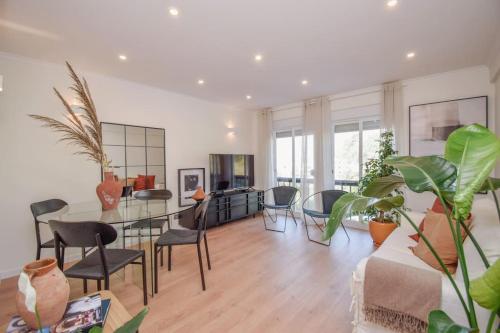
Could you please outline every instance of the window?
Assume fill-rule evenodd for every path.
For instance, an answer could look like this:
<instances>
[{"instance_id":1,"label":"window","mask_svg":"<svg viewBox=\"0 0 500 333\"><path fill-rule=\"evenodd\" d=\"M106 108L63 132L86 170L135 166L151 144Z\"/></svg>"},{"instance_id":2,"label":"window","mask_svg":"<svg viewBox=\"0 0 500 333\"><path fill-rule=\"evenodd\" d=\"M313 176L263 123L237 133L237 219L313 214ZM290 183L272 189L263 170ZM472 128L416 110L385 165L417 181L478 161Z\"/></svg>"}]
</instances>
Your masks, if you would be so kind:
<instances>
[{"instance_id":1,"label":"window","mask_svg":"<svg viewBox=\"0 0 500 333\"><path fill-rule=\"evenodd\" d=\"M306 140L307 147L303 147L303 143L304 137L301 129L292 129L288 130L280 131L275 132L275 170L276 184L280 186L293 186L300 189L304 180L307 184L309 194L314 193L314 135L307 135ZM307 156L305 179L303 177L302 166L303 168L302 158L303 150Z\"/></svg>"},{"instance_id":2,"label":"window","mask_svg":"<svg viewBox=\"0 0 500 333\"><path fill-rule=\"evenodd\" d=\"M335 188L351 192L357 192L359 180L363 173L364 163L375 157L376 152L378 149L378 142L380 135L380 123L378 119L362 119L333 124L333 159Z\"/></svg>"}]
</instances>

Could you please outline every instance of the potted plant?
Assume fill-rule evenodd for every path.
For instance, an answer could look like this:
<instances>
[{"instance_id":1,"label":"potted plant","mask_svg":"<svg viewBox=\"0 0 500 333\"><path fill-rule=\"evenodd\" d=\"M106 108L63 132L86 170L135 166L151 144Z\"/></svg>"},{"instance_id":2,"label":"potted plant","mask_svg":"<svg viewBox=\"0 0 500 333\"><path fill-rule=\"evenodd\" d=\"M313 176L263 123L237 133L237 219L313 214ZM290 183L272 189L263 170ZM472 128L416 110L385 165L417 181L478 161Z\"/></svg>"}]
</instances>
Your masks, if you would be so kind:
<instances>
[{"instance_id":1,"label":"potted plant","mask_svg":"<svg viewBox=\"0 0 500 333\"><path fill-rule=\"evenodd\" d=\"M389 157L385 160L386 164L397 168L402 177L396 176L381 177L373 180L365 191L377 195L369 196L352 193L345 194L335 202L323 236L324 241L331 238L344 218L352 212L359 212L371 207L381 210L395 210L407 219L413 229L417 232L441 267L456 293L467 317L468 327L457 325L443 310L433 310L428 315L428 333L456 333L479 332L479 327L476 311L478 305L490 311L490 315L485 332L490 333L494 329L494 324L500 310L500 259L493 263L489 262L480 245L470 232L469 227L465 222L470 213L475 193L489 189L493 194L500 218L499 204L494 190L500 188L499 180L489 177L495 166L500 155L500 141L489 129L477 124L456 129L448 138L443 157L433 156L414 157L410 156L397 156ZM459 288L454 276L450 272L430 242L415 223L402 208L405 199L400 195L392 196L386 195L403 185L416 193L431 192L436 195L445 209L445 213L453 238L460 265L464 289ZM469 275L461 235L461 228L467 234L479 255L486 270L482 277L472 280ZM448 203L453 206L450 211Z\"/></svg>"},{"instance_id":2,"label":"potted plant","mask_svg":"<svg viewBox=\"0 0 500 333\"><path fill-rule=\"evenodd\" d=\"M113 173L110 165L111 161L107 158L103 148L101 124L98 118L94 102L85 79L81 80L68 62L66 62L73 83L70 88L76 95L78 113L73 108L64 98L58 90L54 87L54 92L63 104L65 108L65 121L60 121L46 116L38 115L28 115L32 118L41 121L44 127L48 127L54 131L62 134L60 141L64 141L81 148L74 154L86 156L90 160L100 165L103 171L104 181L96 187L96 193L101 202L103 210L113 209L118 206L122 191L122 185L114 179Z\"/></svg>"},{"instance_id":3,"label":"potted plant","mask_svg":"<svg viewBox=\"0 0 500 333\"><path fill-rule=\"evenodd\" d=\"M394 144L394 135L392 131L388 131L381 134L379 147L375 159L371 159L365 163L364 170L364 176L360 179L359 186L359 193L366 196L372 196L375 194L370 191L370 184L376 179L391 176L397 174L397 169L392 166L385 164L384 161L387 157L395 155ZM368 224L370 234L374 243L377 247L381 245L397 226L397 222L399 218L399 214L392 209L386 210L381 209L371 206L366 209L363 213L368 216L369 220ZM402 194L398 189L394 189L394 194ZM389 192L387 195L391 195Z\"/></svg>"}]
</instances>

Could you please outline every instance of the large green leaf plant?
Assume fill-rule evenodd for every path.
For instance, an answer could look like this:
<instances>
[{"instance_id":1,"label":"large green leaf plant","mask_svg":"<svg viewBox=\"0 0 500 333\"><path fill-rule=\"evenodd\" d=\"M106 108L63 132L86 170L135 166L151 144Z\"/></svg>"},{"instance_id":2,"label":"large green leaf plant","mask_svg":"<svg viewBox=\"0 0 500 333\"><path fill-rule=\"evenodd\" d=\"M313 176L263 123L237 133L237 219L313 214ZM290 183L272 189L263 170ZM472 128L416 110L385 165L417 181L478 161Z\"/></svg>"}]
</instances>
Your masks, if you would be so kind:
<instances>
[{"instance_id":1,"label":"large green leaf plant","mask_svg":"<svg viewBox=\"0 0 500 333\"><path fill-rule=\"evenodd\" d=\"M479 332L475 302L491 312L486 331L488 333L492 332L495 319L500 311L500 260L491 265L480 246L464 222L470 214L475 194L481 191L492 191L496 204L500 221L500 210L494 189L500 188L500 180L489 177L493 170L500 155L500 140L488 129L478 124L474 124L457 129L451 133L446 143L444 157L432 156L417 157L405 156L392 156L387 158L384 163L397 169L400 175L373 179L362 194L345 194L334 205L323 236L325 240L331 238L343 219L351 212L362 211L369 207L393 209L406 218L436 258L457 294L468 320L468 327L459 326L442 310L434 310L429 314L428 333L446 333ZM417 225L402 208L405 200L400 196L393 197L388 194L402 185L417 193L430 192L435 194L441 202L443 207L453 207L452 209L444 208L454 240L463 277L465 291L461 290L428 239L422 234ZM487 270L481 278L470 281L463 246L461 227L471 239Z\"/></svg>"}]
</instances>

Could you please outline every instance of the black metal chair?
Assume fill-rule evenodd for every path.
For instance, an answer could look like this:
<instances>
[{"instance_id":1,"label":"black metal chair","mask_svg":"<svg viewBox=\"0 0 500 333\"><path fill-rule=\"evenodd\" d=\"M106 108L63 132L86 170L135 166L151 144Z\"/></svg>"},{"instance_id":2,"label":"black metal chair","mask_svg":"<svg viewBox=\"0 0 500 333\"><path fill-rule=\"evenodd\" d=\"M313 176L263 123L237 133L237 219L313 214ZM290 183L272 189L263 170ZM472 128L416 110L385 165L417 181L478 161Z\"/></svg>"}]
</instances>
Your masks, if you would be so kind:
<instances>
[{"instance_id":1,"label":"black metal chair","mask_svg":"<svg viewBox=\"0 0 500 333\"><path fill-rule=\"evenodd\" d=\"M66 202L60 199L50 199L39 202L33 203L30 206L32 214L34 218L36 239L37 245L36 260L39 260L41 255L41 250L47 248L54 248L54 239L51 239L42 243L41 239L40 230L40 225L41 223L38 219L39 216L48 213L54 212L59 210L68 205Z\"/></svg>"},{"instance_id":2,"label":"black metal chair","mask_svg":"<svg viewBox=\"0 0 500 333\"><path fill-rule=\"evenodd\" d=\"M274 203L270 204L264 203L263 206L263 218L265 229L269 231L282 232L284 233L286 230L287 221L289 212L292 217L296 226L297 222L293 213L293 208L296 203L300 200L300 192L297 188L289 186L278 186L267 190L264 192L272 191L273 195L273 199ZM267 226L265 214L267 214L270 219L275 225L278 219L277 216L277 211L284 210L285 212L285 221L283 230L268 228ZM274 220L269 211L269 209L273 209L275 213L275 217Z\"/></svg>"},{"instance_id":3,"label":"black metal chair","mask_svg":"<svg viewBox=\"0 0 500 333\"><path fill-rule=\"evenodd\" d=\"M104 288L109 291L110 275L130 264L138 264L142 265L142 272L144 305L147 305L147 286L146 275L145 250L121 249L107 249L105 246L115 241L117 237L117 231L110 225L99 222L67 222L51 220L49 224L54 234L55 252L58 263L60 269L63 270L64 258L63 246L67 248L72 247L77 247L81 248L88 247L97 247L97 249L89 254L83 259L64 271L64 273L67 277L87 280L96 280L98 290L101 290L101 281L104 280ZM135 261L141 257L141 262Z\"/></svg>"},{"instance_id":4,"label":"black metal chair","mask_svg":"<svg viewBox=\"0 0 500 333\"><path fill-rule=\"evenodd\" d=\"M158 293L158 252L164 247L168 247L168 270L171 271L172 255L172 247L178 245L192 245L196 244L202 285L202 289L206 290L201 251L201 241L204 240L208 269L211 270L211 266L206 234L207 218L207 209L211 197L209 195L204 201L181 213L182 217L182 226L183 226L189 229L170 229L168 230L158 238L154 245L155 293ZM188 225L187 221L192 221Z\"/></svg>"},{"instance_id":5,"label":"black metal chair","mask_svg":"<svg viewBox=\"0 0 500 333\"><path fill-rule=\"evenodd\" d=\"M308 216L312 219L318 229L322 232L324 231L324 226L331 213L333 204L343 195L347 193L347 192L339 190L327 190L318 192L311 195L304 200L302 207L304 218L304 222L308 239L311 241L322 245L329 246L331 245L331 239L326 243L312 239L310 236L308 228L307 217ZM318 197L321 197L321 210L314 209L315 207L310 206L306 208L306 206L311 205L311 202L315 202ZM346 234L348 239L350 240L349 236L342 222L341 224L343 229ZM316 219L323 219L323 226L318 223Z\"/></svg>"},{"instance_id":6,"label":"black metal chair","mask_svg":"<svg viewBox=\"0 0 500 333\"><path fill-rule=\"evenodd\" d=\"M154 219L147 219L141 220L124 227L123 230L123 241L125 244L125 238L138 237L139 241L139 250L142 246L142 233L143 229L159 229L159 234L152 234L152 236L159 236L163 234L163 230L165 223L168 223L168 227L170 227L169 220L168 218L156 218ZM134 197L139 200L168 200L172 198L172 193L168 190L142 190L135 193ZM125 230L133 231L131 230L138 230L138 236L130 235L126 235ZM161 262L163 266L163 251L161 254Z\"/></svg>"}]
</instances>

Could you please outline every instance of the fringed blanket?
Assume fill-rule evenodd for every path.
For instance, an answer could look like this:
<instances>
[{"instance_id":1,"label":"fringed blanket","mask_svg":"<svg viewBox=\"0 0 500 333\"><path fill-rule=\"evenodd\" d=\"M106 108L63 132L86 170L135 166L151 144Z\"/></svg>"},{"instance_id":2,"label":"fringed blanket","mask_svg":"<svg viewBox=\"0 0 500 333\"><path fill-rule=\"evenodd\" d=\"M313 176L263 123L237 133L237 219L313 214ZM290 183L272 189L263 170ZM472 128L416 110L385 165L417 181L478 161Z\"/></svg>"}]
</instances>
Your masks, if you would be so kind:
<instances>
[{"instance_id":1,"label":"fringed blanket","mask_svg":"<svg viewBox=\"0 0 500 333\"><path fill-rule=\"evenodd\" d=\"M399 332L414 333L421 333L426 332L428 324L427 320L430 310L440 309L441 293L441 274L436 271L421 269L372 256L367 263L365 272L364 289L364 305L363 310L366 320Z\"/></svg>"}]
</instances>

